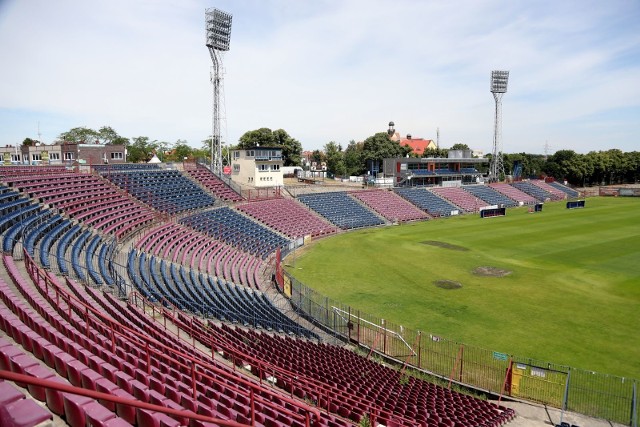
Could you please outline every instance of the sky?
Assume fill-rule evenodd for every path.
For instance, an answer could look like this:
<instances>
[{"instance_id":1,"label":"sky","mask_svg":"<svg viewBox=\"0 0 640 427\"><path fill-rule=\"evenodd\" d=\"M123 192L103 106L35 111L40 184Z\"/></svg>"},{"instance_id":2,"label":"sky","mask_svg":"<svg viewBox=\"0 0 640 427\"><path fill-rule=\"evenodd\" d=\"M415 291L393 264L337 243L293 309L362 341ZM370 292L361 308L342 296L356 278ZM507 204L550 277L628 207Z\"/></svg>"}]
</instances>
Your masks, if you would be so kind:
<instances>
[{"instance_id":1,"label":"sky","mask_svg":"<svg viewBox=\"0 0 640 427\"><path fill-rule=\"evenodd\" d=\"M492 151L495 103L489 88L491 70L510 70L508 89L502 100L502 137L504 153L550 154L565 149L581 153L616 148L625 151L640 151L640 2L636 0L545 0L535 1L459 0L453 1L389 0L0 0L0 146L20 144L27 136L51 144L61 133L79 125L95 129L109 125L124 137L148 136L152 140L174 142L181 138L197 149L211 132L212 86L210 81L211 59L205 45L204 10L213 6L233 15L230 50L223 55L224 79L223 141L234 145L244 132L263 127L284 129L307 150L320 149L331 140L344 145L386 130L390 120L400 134L435 140L438 128L442 149L460 142L488 154Z\"/></svg>"}]
</instances>

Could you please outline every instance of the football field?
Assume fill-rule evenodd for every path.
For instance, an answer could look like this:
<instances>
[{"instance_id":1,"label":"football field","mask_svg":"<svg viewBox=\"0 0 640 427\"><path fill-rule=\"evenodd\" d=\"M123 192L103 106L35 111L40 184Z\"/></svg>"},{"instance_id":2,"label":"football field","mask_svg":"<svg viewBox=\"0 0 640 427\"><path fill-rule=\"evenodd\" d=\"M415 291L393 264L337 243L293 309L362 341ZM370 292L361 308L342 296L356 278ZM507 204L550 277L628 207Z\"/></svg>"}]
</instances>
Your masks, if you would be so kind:
<instances>
[{"instance_id":1,"label":"football field","mask_svg":"<svg viewBox=\"0 0 640 427\"><path fill-rule=\"evenodd\" d=\"M507 216L482 219L476 214L351 232L320 240L297 250L286 259L288 271L305 284L326 295L360 310L416 330L437 335L469 345L529 358L626 377L640 378L640 198L591 198L586 200L586 208L567 210L564 202L546 203L541 213L530 213L526 207L507 209Z\"/></svg>"}]
</instances>

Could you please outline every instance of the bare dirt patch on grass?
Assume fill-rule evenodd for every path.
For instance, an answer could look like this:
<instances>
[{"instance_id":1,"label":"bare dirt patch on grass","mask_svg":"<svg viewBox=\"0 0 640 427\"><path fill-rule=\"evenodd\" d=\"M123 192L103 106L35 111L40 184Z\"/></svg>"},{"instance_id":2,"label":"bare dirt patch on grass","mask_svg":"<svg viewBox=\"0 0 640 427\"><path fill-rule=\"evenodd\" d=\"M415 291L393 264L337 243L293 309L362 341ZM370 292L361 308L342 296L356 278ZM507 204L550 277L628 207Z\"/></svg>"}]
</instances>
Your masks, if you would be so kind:
<instances>
[{"instance_id":1,"label":"bare dirt patch on grass","mask_svg":"<svg viewBox=\"0 0 640 427\"><path fill-rule=\"evenodd\" d=\"M434 246L452 250L461 251L469 251L469 249L461 246L450 244L445 242L428 240L429 241L423 241L421 242L422 244Z\"/></svg>"},{"instance_id":2,"label":"bare dirt patch on grass","mask_svg":"<svg viewBox=\"0 0 640 427\"><path fill-rule=\"evenodd\" d=\"M450 280L438 280L433 282L434 285L442 289L448 289L446 290L457 289L462 288L462 284L459 282L454 281Z\"/></svg>"},{"instance_id":3,"label":"bare dirt patch on grass","mask_svg":"<svg viewBox=\"0 0 640 427\"><path fill-rule=\"evenodd\" d=\"M481 266L474 269L472 273L476 275L490 277L502 277L510 275L512 272L508 270L502 269L495 267L485 266Z\"/></svg>"}]
</instances>

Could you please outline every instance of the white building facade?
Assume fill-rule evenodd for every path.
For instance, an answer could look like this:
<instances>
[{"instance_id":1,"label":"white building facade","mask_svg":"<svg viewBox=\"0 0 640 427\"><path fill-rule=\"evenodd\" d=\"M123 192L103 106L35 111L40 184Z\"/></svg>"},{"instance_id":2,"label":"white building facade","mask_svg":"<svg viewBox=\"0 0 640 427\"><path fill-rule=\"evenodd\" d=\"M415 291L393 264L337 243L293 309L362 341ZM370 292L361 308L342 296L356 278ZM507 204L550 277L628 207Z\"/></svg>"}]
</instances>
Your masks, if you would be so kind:
<instances>
[{"instance_id":1,"label":"white building facade","mask_svg":"<svg viewBox=\"0 0 640 427\"><path fill-rule=\"evenodd\" d=\"M255 148L236 150L231 150L231 176L232 180L240 185L258 187L267 187L282 186L284 182L283 177L283 168L282 152L281 148L273 147L255 147Z\"/></svg>"}]
</instances>

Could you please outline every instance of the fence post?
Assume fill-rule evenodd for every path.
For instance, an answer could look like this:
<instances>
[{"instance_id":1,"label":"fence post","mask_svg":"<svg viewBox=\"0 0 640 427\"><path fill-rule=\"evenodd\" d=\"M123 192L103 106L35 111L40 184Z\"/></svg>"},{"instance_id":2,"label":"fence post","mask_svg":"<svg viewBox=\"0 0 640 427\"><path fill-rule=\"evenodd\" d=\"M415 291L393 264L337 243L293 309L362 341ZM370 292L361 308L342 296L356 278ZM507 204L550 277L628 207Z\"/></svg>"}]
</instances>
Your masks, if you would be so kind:
<instances>
[{"instance_id":1,"label":"fence post","mask_svg":"<svg viewBox=\"0 0 640 427\"><path fill-rule=\"evenodd\" d=\"M634 380L632 392L631 413L631 426L634 427L638 427L638 416L637 393L637 382L635 381Z\"/></svg>"},{"instance_id":2,"label":"fence post","mask_svg":"<svg viewBox=\"0 0 640 427\"><path fill-rule=\"evenodd\" d=\"M561 423L562 425L564 412L567 410L567 406L569 393L570 378L571 374L571 370L569 367L568 371L565 385L565 389L563 399L561 414L560 419L560 425Z\"/></svg>"}]
</instances>

